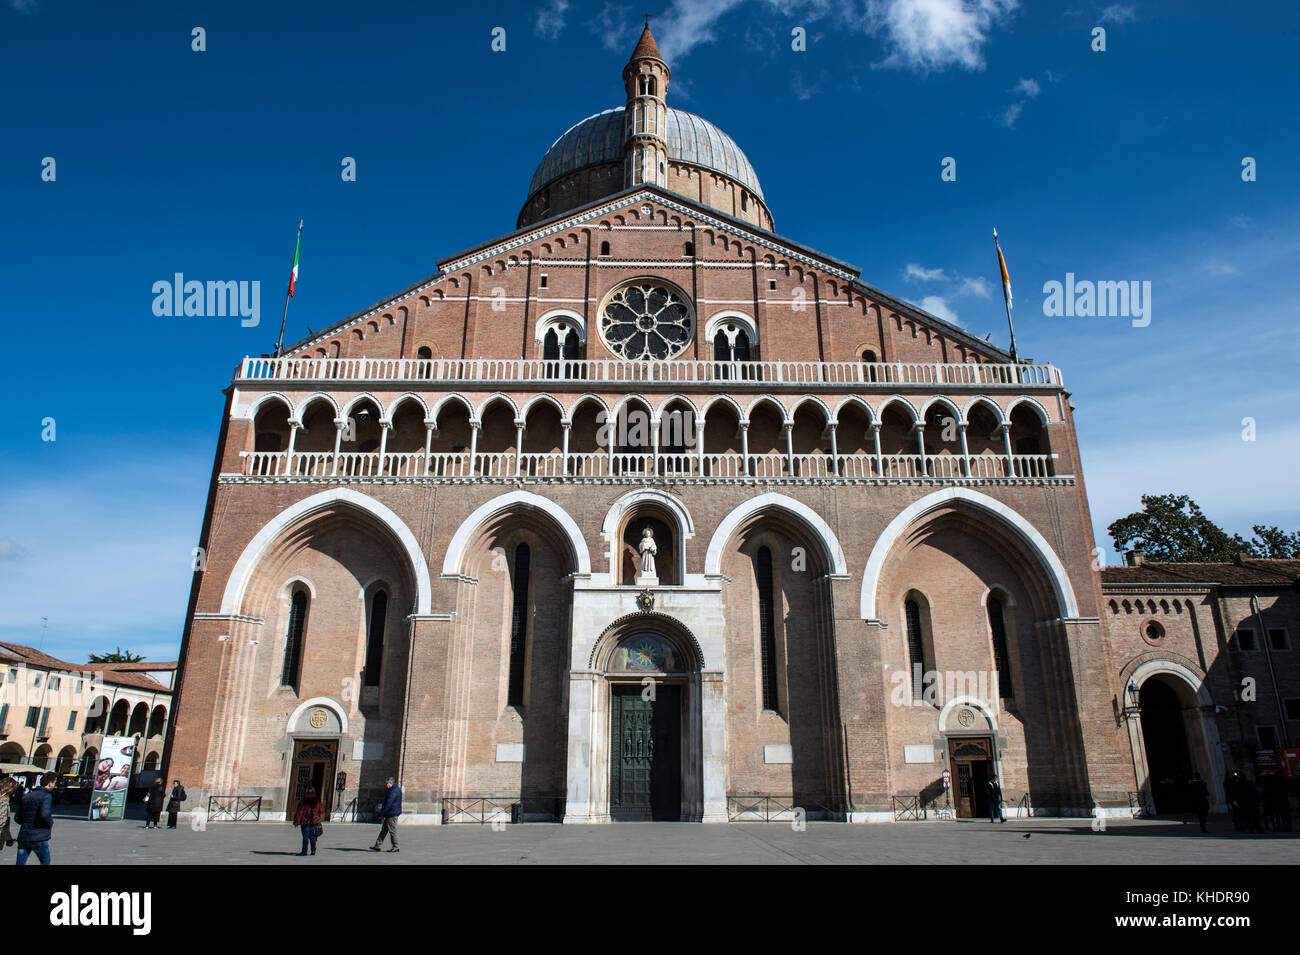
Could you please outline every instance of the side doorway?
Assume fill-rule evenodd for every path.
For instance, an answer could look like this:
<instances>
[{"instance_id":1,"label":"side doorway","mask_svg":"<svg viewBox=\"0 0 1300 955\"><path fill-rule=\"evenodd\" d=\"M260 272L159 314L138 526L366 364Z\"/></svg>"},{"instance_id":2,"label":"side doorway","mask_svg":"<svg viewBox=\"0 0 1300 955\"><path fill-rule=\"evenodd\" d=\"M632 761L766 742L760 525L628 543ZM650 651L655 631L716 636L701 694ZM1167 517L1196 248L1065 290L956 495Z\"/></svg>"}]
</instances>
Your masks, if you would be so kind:
<instances>
[{"instance_id":1,"label":"side doorway","mask_svg":"<svg viewBox=\"0 0 1300 955\"><path fill-rule=\"evenodd\" d=\"M313 788L324 805L326 816L331 810L338 749L338 740L305 739L295 740L288 797L286 805L286 818L291 820L303 795L309 786Z\"/></svg>"},{"instance_id":2,"label":"side doorway","mask_svg":"<svg viewBox=\"0 0 1300 955\"><path fill-rule=\"evenodd\" d=\"M992 740L987 737L949 739L951 772L953 781L953 796L957 818L987 818L989 811L989 796L988 783L995 771L992 756Z\"/></svg>"}]
</instances>

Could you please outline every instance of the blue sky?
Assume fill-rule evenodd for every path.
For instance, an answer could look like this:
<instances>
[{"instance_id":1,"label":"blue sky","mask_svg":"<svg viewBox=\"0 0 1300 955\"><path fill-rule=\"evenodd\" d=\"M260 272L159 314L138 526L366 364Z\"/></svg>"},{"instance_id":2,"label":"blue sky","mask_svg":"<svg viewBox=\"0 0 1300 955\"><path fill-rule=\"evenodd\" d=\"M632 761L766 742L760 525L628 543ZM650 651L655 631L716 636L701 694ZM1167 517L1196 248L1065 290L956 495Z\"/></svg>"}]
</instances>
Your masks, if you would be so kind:
<instances>
[{"instance_id":1,"label":"blue sky","mask_svg":"<svg viewBox=\"0 0 1300 955\"><path fill-rule=\"evenodd\" d=\"M623 102L620 74L647 10L673 74L669 102L709 118L735 137L755 166L780 233L860 266L864 280L1007 342L990 234L996 224L1012 271L1020 354L1059 365L1072 392L1097 536L1146 492L1185 491L1231 531L1262 522L1300 528L1296 307L1300 270L1296 44L1300 15L1292 3L1095 3L705 0L645 5L553 1L446 7L425 3L74 3L4 0L0 7L3 133L0 139L0 296L10 344L0 445L0 639L36 645L47 616L46 651L72 659L119 644L157 659L176 657L225 387L239 358L273 347L297 219L305 219L301 277L286 336L292 341L435 271L437 259L511 230L535 164L556 136L584 116ZM232 318L156 318L151 286L173 276L262 282L261 323L248 329ZM1078 279L1151 281L1151 325L1137 329L1125 318L1051 318L1043 315L1044 282ZM356 182L341 181L342 157L356 158ZM941 182L940 162L956 159L957 181ZM491 51L492 28L506 29L506 51ZM1241 181L1245 156L1257 160L1257 181ZM206 52L191 50L193 27L206 29ZM807 51L791 50L793 28L806 29ZM1106 52L1091 50L1093 28L1106 29ZM1241 440L1245 417L1256 420L1256 441ZM41 441L44 418L55 418L55 441ZM55 181L41 181L43 159L55 159Z\"/></svg>"}]
</instances>

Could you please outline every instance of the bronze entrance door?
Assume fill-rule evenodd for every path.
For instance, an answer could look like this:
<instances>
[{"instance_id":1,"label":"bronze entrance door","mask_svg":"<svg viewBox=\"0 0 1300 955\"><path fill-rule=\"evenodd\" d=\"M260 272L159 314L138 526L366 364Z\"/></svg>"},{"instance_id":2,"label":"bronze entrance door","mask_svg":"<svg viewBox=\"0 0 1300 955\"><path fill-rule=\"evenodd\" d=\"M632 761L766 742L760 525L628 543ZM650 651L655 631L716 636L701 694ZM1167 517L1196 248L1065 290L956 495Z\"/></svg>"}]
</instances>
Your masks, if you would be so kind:
<instances>
[{"instance_id":1,"label":"bronze entrance door","mask_svg":"<svg viewBox=\"0 0 1300 955\"><path fill-rule=\"evenodd\" d=\"M338 743L337 740L307 740L295 740L291 769L289 794L286 808L287 818L291 821L298 805L308 786L313 787L324 805L326 815L331 811Z\"/></svg>"},{"instance_id":2,"label":"bronze entrance door","mask_svg":"<svg viewBox=\"0 0 1300 955\"><path fill-rule=\"evenodd\" d=\"M989 811L989 794L988 783L994 771L991 748L991 738L949 738L952 785L955 813L958 818L987 818Z\"/></svg>"},{"instance_id":3,"label":"bronze entrance door","mask_svg":"<svg viewBox=\"0 0 1300 955\"><path fill-rule=\"evenodd\" d=\"M657 684L654 701L643 699L643 687L639 685L611 685L610 813L613 819L621 821L679 821L681 816L681 698L679 686Z\"/></svg>"}]
</instances>

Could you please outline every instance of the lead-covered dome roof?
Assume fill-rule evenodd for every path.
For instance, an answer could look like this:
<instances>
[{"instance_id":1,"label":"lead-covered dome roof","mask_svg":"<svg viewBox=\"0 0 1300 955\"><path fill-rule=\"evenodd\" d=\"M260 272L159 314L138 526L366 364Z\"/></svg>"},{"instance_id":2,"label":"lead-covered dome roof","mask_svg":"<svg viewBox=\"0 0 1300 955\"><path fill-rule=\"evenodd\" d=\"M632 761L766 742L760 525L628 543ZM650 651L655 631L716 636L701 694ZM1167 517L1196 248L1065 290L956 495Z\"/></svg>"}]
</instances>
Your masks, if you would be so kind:
<instances>
[{"instance_id":1,"label":"lead-covered dome roof","mask_svg":"<svg viewBox=\"0 0 1300 955\"><path fill-rule=\"evenodd\" d=\"M532 179L528 192L530 196L553 180L586 166L622 161L626 136L622 106L589 116L572 127L559 137L542 158ZM763 195L757 176L749 160L732 138L712 123L694 114L669 107L667 111L667 147L669 158L713 170L738 182L760 199Z\"/></svg>"}]
</instances>

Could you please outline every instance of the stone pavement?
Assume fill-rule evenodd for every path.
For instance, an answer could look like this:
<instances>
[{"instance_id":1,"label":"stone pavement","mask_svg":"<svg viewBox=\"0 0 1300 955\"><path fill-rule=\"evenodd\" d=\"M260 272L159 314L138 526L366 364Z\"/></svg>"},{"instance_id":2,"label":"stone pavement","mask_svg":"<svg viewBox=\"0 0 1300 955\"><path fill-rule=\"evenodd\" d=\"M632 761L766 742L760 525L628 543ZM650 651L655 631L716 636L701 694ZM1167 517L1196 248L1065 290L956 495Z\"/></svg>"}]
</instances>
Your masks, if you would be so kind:
<instances>
[{"instance_id":1,"label":"stone pavement","mask_svg":"<svg viewBox=\"0 0 1300 955\"><path fill-rule=\"evenodd\" d=\"M146 831L139 819L107 823L56 815L52 851L54 863L170 865L179 864L285 864L303 866L343 864L819 864L1272 864L1300 862L1300 832L1257 835L1235 833L1226 819L1213 821L1208 835L1180 822L1108 820L1104 831L1093 832L1088 819L1015 819L1004 824L946 821L881 824L808 823L805 831L794 831L788 823L729 824L629 823L595 826L529 824L503 827L499 832L483 825L407 826L400 830L401 853L367 851L378 830L378 825L327 823L316 857L298 858L299 831L285 823L216 823L196 832L183 820L178 830ZM4 850L0 864L13 865L11 850Z\"/></svg>"}]
</instances>

